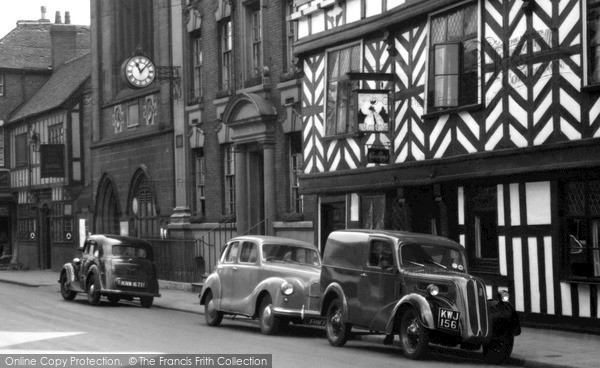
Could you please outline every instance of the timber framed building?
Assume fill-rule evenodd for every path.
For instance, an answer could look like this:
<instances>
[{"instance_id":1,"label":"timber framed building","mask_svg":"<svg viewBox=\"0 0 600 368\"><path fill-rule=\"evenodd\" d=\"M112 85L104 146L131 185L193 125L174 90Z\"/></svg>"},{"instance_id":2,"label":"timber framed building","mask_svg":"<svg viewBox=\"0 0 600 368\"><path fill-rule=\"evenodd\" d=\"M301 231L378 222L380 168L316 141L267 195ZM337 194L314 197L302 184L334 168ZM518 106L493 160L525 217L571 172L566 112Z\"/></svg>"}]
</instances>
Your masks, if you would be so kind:
<instances>
[{"instance_id":1,"label":"timber framed building","mask_svg":"<svg viewBox=\"0 0 600 368\"><path fill-rule=\"evenodd\" d=\"M524 1L520 0L376 0L298 0L290 19L297 22L298 39L294 49L302 64L303 174L300 179L301 192L316 203L315 240L323 248L327 234L337 228L386 228L439 234L455 239L467 248L471 270L485 279L489 295L500 289L510 290L516 308L528 323L600 330L600 106L599 1L587 0Z\"/></svg>"}]
</instances>

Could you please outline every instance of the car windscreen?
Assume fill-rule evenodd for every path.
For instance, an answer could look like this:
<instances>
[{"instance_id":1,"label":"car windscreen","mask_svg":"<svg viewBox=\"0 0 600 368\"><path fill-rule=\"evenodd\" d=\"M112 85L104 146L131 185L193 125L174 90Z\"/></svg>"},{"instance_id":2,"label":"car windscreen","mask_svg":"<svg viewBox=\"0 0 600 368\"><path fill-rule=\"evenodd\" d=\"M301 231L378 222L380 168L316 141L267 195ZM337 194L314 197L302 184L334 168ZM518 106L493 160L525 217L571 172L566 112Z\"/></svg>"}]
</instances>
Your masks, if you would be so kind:
<instances>
[{"instance_id":1,"label":"car windscreen","mask_svg":"<svg viewBox=\"0 0 600 368\"><path fill-rule=\"evenodd\" d=\"M285 244L263 244L262 249L263 261L268 262L276 262L295 263L316 266L320 266L320 260L317 250Z\"/></svg>"},{"instance_id":2,"label":"car windscreen","mask_svg":"<svg viewBox=\"0 0 600 368\"><path fill-rule=\"evenodd\" d=\"M112 255L116 257L139 258L145 259L152 260L153 257L151 249L146 248L146 247L128 244L115 244L117 245L112 245L111 250Z\"/></svg>"},{"instance_id":3,"label":"car windscreen","mask_svg":"<svg viewBox=\"0 0 600 368\"><path fill-rule=\"evenodd\" d=\"M410 243L404 244L400 247L400 257L403 267L412 268L416 267L421 268L435 268L439 270L444 270L460 272L466 272L466 264L464 254L458 250L443 245L435 244L427 244Z\"/></svg>"}]
</instances>

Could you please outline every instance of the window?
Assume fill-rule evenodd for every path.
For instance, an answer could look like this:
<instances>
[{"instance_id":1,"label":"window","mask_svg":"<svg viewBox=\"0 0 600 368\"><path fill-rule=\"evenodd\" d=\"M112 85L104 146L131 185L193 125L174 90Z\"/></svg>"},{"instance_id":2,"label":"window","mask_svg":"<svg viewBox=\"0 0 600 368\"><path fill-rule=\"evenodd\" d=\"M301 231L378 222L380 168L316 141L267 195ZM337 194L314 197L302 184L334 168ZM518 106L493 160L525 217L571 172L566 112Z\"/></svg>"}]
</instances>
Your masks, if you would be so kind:
<instances>
[{"instance_id":1,"label":"window","mask_svg":"<svg viewBox=\"0 0 600 368\"><path fill-rule=\"evenodd\" d=\"M261 12L260 8L251 10L251 20L252 30L251 34L252 38L252 60L253 76L260 76L263 64L262 61L262 37Z\"/></svg>"},{"instance_id":2,"label":"window","mask_svg":"<svg viewBox=\"0 0 600 368\"><path fill-rule=\"evenodd\" d=\"M358 81L352 81L348 79L346 73L353 71L359 71L360 67L360 45L353 45L351 46L327 52L327 90L326 113L326 135L330 136L335 135L355 132L357 130L356 111L356 102L352 91L358 89Z\"/></svg>"},{"instance_id":3,"label":"window","mask_svg":"<svg viewBox=\"0 0 600 368\"><path fill-rule=\"evenodd\" d=\"M385 195L378 195L376 196L361 196L361 211L362 229L385 229Z\"/></svg>"},{"instance_id":4,"label":"window","mask_svg":"<svg viewBox=\"0 0 600 368\"><path fill-rule=\"evenodd\" d=\"M586 50L587 54L587 84L590 85L600 83L600 0L587 0L587 20L586 24L587 28L587 46Z\"/></svg>"},{"instance_id":5,"label":"window","mask_svg":"<svg viewBox=\"0 0 600 368\"><path fill-rule=\"evenodd\" d=\"M28 206L18 206L18 232L17 236L19 240L28 241L35 241L35 237L37 233L37 229L36 212ZM33 237L31 236L33 233Z\"/></svg>"},{"instance_id":6,"label":"window","mask_svg":"<svg viewBox=\"0 0 600 368\"><path fill-rule=\"evenodd\" d=\"M230 90L232 87L232 70L233 66L232 53L233 40L232 31L232 26L231 19L229 18L220 23L221 55L221 90Z\"/></svg>"},{"instance_id":7,"label":"window","mask_svg":"<svg viewBox=\"0 0 600 368\"><path fill-rule=\"evenodd\" d=\"M71 240L66 237L67 232L73 235L73 225L72 216L70 212L70 206L62 203L56 203L52 204L51 219L51 240L54 242L61 242Z\"/></svg>"},{"instance_id":8,"label":"window","mask_svg":"<svg viewBox=\"0 0 600 368\"><path fill-rule=\"evenodd\" d=\"M205 157L203 152L198 152L196 155L195 174L196 172L196 210L198 215L205 216L206 212L205 189L205 182L206 184L205 175Z\"/></svg>"},{"instance_id":9,"label":"window","mask_svg":"<svg viewBox=\"0 0 600 368\"><path fill-rule=\"evenodd\" d=\"M430 22L430 80L428 84L428 106L435 110L474 104L478 101L478 66L479 54L477 37L478 23L477 4L473 4L431 17Z\"/></svg>"},{"instance_id":10,"label":"window","mask_svg":"<svg viewBox=\"0 0 600 368\"><path fill-rule=\"evenodd\" d=\"M565 261L564 273L567 278L600 278L600 244L599 240L600 232L600 180L592 180L588 181L572 181L564 183L563 190L564 203L563 208L563 220L565 228L563 242L564 257Z\"/></svg>"},{"instance_id":11,"label":"window","mask_svg":"<svg viewBox=\"0 0 600 368\"><path fill-rule=\"evenodd\" d=\"M15 167L24 166L28 164L28 140L27 133L23 133L15 136Z\"/></svg>"},{"instance_id":12,"label":"window","mask_svg":"<svg viewBox=\"0 0 600 368\"><path fill-rule=\"evenodd\" d=\"M196 35L192 37L193 49L193 58L192 62L193 70L193 83L191 91L191 96L196 102L203 95L202 88L202 68L203 64L202 43L202 39L200 35Z\"/></svg>"},{"instance_id":13,"label":"window","mask_svg":"<svg viewBox=\"0 0 600 368\"><path fill-rule=\"evenodd\" d=\"M4 75L0 74L0 96L4 96L5 94L5 82Z\"/></svg>"},{"instance_id":14,"label":"window","mask_svg":"<svg viewBox=\"0 0 600 368\"><path fill-rule=\"evenodd\" d=\"M237 258L239 250L239 243L237 242L233 242L235 243L231 243L227 250L225 255L224 262L231 263L235 262Z\"/></svg>"},{"instance_id":15,"label":"window","mask_svg":"<svg viewBox=\"0 0 600 368\"><path fill-rule=\"evenodd\" d=\"M294 61L293 46L295 39L295 22L290 20L285 22L286 30L286 50L287 64L285 70L289 72L290 71L294 70ZM292 0L288 0L286 6L286 19L290 19L291 14L293 14L294 10L293 2Z\"/></svg>"},{"instance_id":16,"label":"window","mask_svg":"<svg viewBox=\"0 0 600 368\"><path fill-rule=\"evenodd\" d=\"M224 148L225 154L224 170L225 178L225 215L235 215L236 211L235 179L235 154L233 146L229 145Z\"/></svg>"},{"instance_id":17,"label":"window","mask_svg":"<svg viewBox=\"0 0 600 368\"><path fill-rule=\"evenodd\" d=\"M52 125L48 127L48 143L51 144L64 144L64 132L63 125L64 124L60 123L58 124Z\"/></svg>"},{"instance_id":18,"label":"window","mask_svg":"<svg viewBox=\"0 0 600 368\"><path fill-rule=\"evenodd\" d=\"M395 264L393 254L392 246L388 243L384 241L379 240L375 240L371 242L369 254L369 266L375 267L388 268Z\"/></svg>"},{"instance_id":19,"label":"window","mask_svg":"<svg viewBox=\"0 0 600 368\"><path fill-rule=\"evenodd\" d=\"M299 213L303 213L303 197L299 192L300 188L299 181L299 175L302 173L303 161L301 136L301 132L295 132L290 134L289 140L290 142L290 192L291 196L290 201L291 206L290 207L292 212Z\"/></svg>"},{"instance_id":20,"label":"window","mask_svg":"<svg viewBox=\"0 0 600 368\"><path fill-rule=\"evenodd\" d=\"M131 204L131 212L134 216L133 220L134 222L133 230L137 232L137 236L145 238L159 237L160 231L155 196L152 189L152 183L144 176L138 178L136 183L137 189Z\"/></svg>"},{"instance_id":21,"label":"window","mask_svg":"<svg viewBox=\"0 0 600 368\"><path fill-rule=\"evenodd\" d=\"M254 263L258 260L257 248L255 244L250 242L245 242L244 241L239 259L240 264L241 263Z\"/></svg>"},{"instance_id":22,"label":"window","mask_svg":"<svg viewBox=\"0 0 600 368\"><path fill-rule=\"evenodd\" d=\"M497 273L499 272L499 255L497 207L497 185L490 185L488 186L477 186L466 189L467 199L466 197L469 239L467 246L467 250L474 269L478 271Z\"/></svg>"}]
</instances>

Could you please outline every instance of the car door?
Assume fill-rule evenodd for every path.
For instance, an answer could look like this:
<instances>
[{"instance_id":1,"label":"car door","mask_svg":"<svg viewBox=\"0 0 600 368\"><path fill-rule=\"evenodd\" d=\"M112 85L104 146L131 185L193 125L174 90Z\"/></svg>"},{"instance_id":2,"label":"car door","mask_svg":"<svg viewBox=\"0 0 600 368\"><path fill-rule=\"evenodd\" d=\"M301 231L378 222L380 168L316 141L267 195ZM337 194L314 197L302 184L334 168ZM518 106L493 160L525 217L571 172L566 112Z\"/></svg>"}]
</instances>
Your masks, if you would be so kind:
<instances>
[{"instance_id":1,"label":"car door","mask_svg":"<svg viewBox=\"0 0 600 368\"><path fill-rule=\"evenodd\" d=\"M244 241L240 246L240 251L237 264L233 266L232 277L233 277L231 305L231 309L240 313L249 315L254 313L253 308L254 304L252 301L252 294L259 282L258 247L253 241Z\"/></svg>"},{"instance_id":2,"label":"car door","mask_svg":"<svg viewBox=\"0 0 600 368\"><path fill-rule=\"evenodd\" d=\"M95 258L95 253L97 249L98 245L95 240L89 239L84 243L84 249L82 254L81 265L79 269L79 273L78 275L81 286L83 290L86 290L86 277L90 268L94 264Z\"/></svg>"},{"instance_id":3,"label":"car door","mask_svg":"<svg viewBox=\"0 0 600 368\"><path fill-rule=\"evenodd\" d=\"M362 312L360 320L360 325L375 330L383 330L390 317L399 294L398 270L394 255L392 242L384 238L370 238L368 245L368 256L366 260L364 268L359 281L359 302L362 308Z\"/></svg>"},{"instance_id":4,"label":"car door","mask_svg":"<svg viewBox=\"0 0 600 368\"><path fill-rule=\"evenodd\" d=\"M236 267L240 244L237 240L228 244L224 256L223 261L217 267L217 271L221 285L221 310L231 311L231 307L233 291L233 277L234 267Z\"/></svg>"}]
</instances>

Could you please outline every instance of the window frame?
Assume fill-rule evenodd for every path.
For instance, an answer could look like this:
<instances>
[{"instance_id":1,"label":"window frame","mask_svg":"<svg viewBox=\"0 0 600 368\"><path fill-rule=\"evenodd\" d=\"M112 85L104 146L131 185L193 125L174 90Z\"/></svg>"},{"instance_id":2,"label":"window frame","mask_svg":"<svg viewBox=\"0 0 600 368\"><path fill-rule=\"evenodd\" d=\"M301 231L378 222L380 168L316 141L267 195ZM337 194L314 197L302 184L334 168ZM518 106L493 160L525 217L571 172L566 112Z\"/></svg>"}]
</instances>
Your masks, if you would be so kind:
<instances>
[{"instance_id":1,"label":"window frame","mask_svg":"<svg viewBox=\"0 0 600 368\"><path fill-rule=\"evenodd\" d=\"M286 21L284 22L285 26L285 54L287 58L284 70L286 72L290 72L295 69L294 62L294 51L293 46L296 41L297 29L296 30L297 25L296 22L289 19L294 12L294 0L287 0L285 6L285 17Z\"/></svg>"},{"instance_id":2,"label":"window frame","mask_svg":"<svg viewBox=\"0 0 600 368\"><path fill-rule=\"evenodd\" d=\"M223 148L223 162L224 186L223 184L224 193L223 197L224 203L224 214L234 216L236 213L236 191L235 180L236 169L235 150L233 145L225 145Z\"/></svg>"},{"instance_id":3,"label":"window frame","mask_svg":"<svg viewBox=\"0 0 600 368\"><path fill-rule=\"evenodd\" d=\"M465 66L465 59L466 45L473 42L477 45L481 45L482 25L481 5L479 0L467 0L460 3L432 13L428 17L427 27L429 31L427 37L427 48L428 56L426 76L425 95L425 114L444 112L471 106L476 106L481 103L482 89L483 87L481 82L482 74L482 58L483 52L480 47L475 47L476 53L475 61L471 67ZM436 59L435 48L442 45L458 44L461 46L457 55L458 71L456 104L452 105L435 105L436 81ZM469 38L463 33L460 39L452 38L443 42L433 42L433 20L440 18L449 16L472 6L474 6L477 19L477 25L474 36ZM465 79L465 75L475 72L475 88L466 87ZM476 89L476 94L467 101L463 101L468 92Z\"/></svg>"},{"instance_id":4,"label":"window frame","mask_svg":"<svg viewBox=\"0 0 600 368\"><path fill-rule=\"evenodd\" d=\"M580 281L600 283L600 213L595 214L591 212L590 208L591 196L595 193L595 197L600 197L600 191L594 192L590 186L594 183L600 188L600 179L577 179L562 181L560 186L561 202L560 220L562 225L561 248L561 275L563 280L568 281ZM568 183L575 183L584 186L583 214L571 214L569 211L569 192ZM573 267L573 254L577 254L582 252L573 252L574 247L571 238L574 238L580 246L585 247L587 261L583 264L592 271L590 275L579 275L574 272ZM577 223L577 227L581 222L586 229L585 237L580 236L580 234L570 234L570 221Z\"/></svg>"},{"instance_id":5,"label":"window frame","mask_svg":"<svg viewBox=\"0 0 600 368\"><path fill-rule=\"evenodd\" d=\"M202 216L206 216L206 199L205 195L206 185L206 158L203 151L196 153L194 162L196 185L196 189L195 193L196 199L196 211L198 215Z\"/></svg>"},{"instance_id":6,"label":"window frame","mask_svg":"<svg viewBox=\"0 0 600 368\"><path fill-rule=\"evenodd\" d=\"M325 138L329 137L334 138L347 135L353 135L359 133L357 115L357 93L360 83L358 80L350 79L347 75L348 72L360 72L363 67L363 42L362 41L354 42L327 49L325 52L325 101L324 105L325 129ZM340 73L334 79L330 75L330 58L333 53L338 53L348 48L350 53L349 62L349 71ZM339 129L338 118L340 98L339 87L340 82L347 93L346 98L346 105L341 108L345 110L346 116L346 125L344 130ZM332 132L330 126L330 113L329 109L330 99L330 86L336 83L336 90L335 113L332 120L335 127ZM352 48L358 47L358 61L357 70L352 70Z\"/></svg>"},{"instance_id":7,"label":"window frame","mask_svg":"<svg viewBox=\"0 0 600 368\"><path fill-rule=\"evenodd\" d=\"M5 95L5 75L0 73L0 97L4 97Z\"/></svg>"},{"instance_id":8,"label":"window frame","mask_svg":"<svg viewBox=\"0 0 600 368\"><path fill-rule=\"evenodd\" d=\"M29 165L29 152L28 135L25 131L25 133L16 134L15 136L15 159L14 157L15 168L23 167ZM24 157L20 159L20 157Z\"/></svg>"},{"instance_id":9,"label":"window frame","mask_svg":"<svg viewBox=\"0 0 600 368\"><path fill-rule=\"evenodd\" d=\"M500 254L499 233L498 210L498 188L496 184L477 184L470 186L465 186L465 223L467 226L467 242L466 250L469 267L474 273L482 273L500 275ZM483 244L490 246L490 243L482 238L484 230L494 236L492 245L492 250L496 252L496 257L485 257L483 249L481 248ZM494 227L492 230L490 225L481 223L481 214L491 214L494 218ZM485 198L485 201L479 202L475 202L483 197L480 193L487 189L493 197ZM484 206L487 201L488 207Z\"/></svg>"},{"instance_id":10,"label":"window frame","mask_svg":"<svg viewBox=\"0 0 600 368\"><path fill-rule=\"evenodd\" d=\"M233 78L233 26L231 17L227 17L219 22L219 35L220 69L220 87L221 91L228 91L232 90Z\"/></svg>"},{"instance_id":11,"label":"window frame","mask_svg":"<svg viewBox=\"0 0 600 368\"><path fill-rule=\"evenodd\" d=\"M202 73L203 69L203 60L202 37L200 32L195 32L190 34L190 37L192 45L191 60L192 58L191 66L192 70L191 74L192 76L190 92L192 101L197 102L202 99L203 95L203 77Z\"/></svg>"},{"instance_id":12,"label":"window frame","mask_svg":"<svg viewBox=\"0 0 600 368\"><path fill-rule=\"evenodd\" d=\"M294 213L304 213L304 196L298 193L300 190L299 175L303 173L303 157L301 136L301 132L293 132L289 134L289 175L290 185L289 183L290 191L290 210Z\"/></svg>"},{"instance_id":13,"label":"window frame","mask_svg":"<svg viewBox=\"0 0 600 368\"><path fill-rule=\"evenodd\" d=\"M598 33L597 37L598 41L596 48L600 51L600 1L596 0L583 0L582 5L582 35L586 35L582 37L582 61L583 74L582 83L583 87L596 88L600 89L600 66L598 68L599 74L596 82L592 81L590 77L591 66L591 62L589 58L591 54L591 49L594 45L591 45L591 39L589 36L590 28L588 24L590 21L590 9L597 8L598 20ZM596 63L600 65L600 52ZM594 5L590 3L595 2Z\"/></svg>"}]
</instances>

